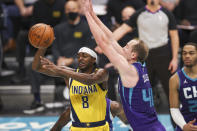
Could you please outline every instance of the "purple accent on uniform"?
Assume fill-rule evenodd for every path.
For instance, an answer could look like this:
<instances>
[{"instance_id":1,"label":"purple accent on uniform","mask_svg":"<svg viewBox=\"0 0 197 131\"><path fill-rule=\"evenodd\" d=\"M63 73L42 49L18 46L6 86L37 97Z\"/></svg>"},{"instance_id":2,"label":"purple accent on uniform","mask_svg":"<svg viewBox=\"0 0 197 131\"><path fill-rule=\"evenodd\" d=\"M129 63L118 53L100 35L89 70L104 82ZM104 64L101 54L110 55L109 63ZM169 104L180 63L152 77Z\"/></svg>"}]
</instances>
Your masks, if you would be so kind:
<instances>
[{"instance_id":1,"label":"purple accent on uniform","mask_svg":"<svg viewBox=\"0 0 197 131\"><path fill-rule=\"evenodd\" d=\"M131 88L127 88L123 86L121 81L119 77L119 91L121 99L123 106L124 111L126 115L127 119L134 131L166 131L162 124L158 120L156 112L154 108L152 94L152 90L147 73L147 70L145 66L144 66L140 63L133 63L132 65L135 67L138 72L139 79L135 87Z\"/></svg>"},{"instance_id":2,"label":"purple accent on uniform","mask_svg":"<svg viewBox=\"0 0 197 131\"><path fill-rule=\"evenodd\" d=\"M110 105L111 100L107 98L106 97L107 106L106 111L106 115L105 120L109 123L110 131L113 131L113 127L112 120L110 118L110 107L111 103Z\"/></svg>"},{"instance_id":3,"label":"purple accent on uniform","mask_svg":"<svg viewBox=\"0 0 197 131\"><path fill-rule=\"evenodd\" d=\"M197 119L197 92L196 94L197 88L197 77L196 79L192 79L188 76L186 74L184 71L184 68L181 69L183 70L180 70L177 72L179 77L179 95L180 103L182 104L182 108L180 110L186 122L187 123L195 118ZM182 131L177 125L176 131ZM197 125L197 122L195 122L194 125ZM185 89L185 93L184 95L184 91ZM194 90L195 92L192 91ZM187 96L188 98L185 97Z\"/></svg>"},{"instance_id":4,"label":"purple accent on uniform","mask_svg":"<svg viewBox=\"0 0 197 131\"><path fill-rule=\"evenodd\" d=\"M80 121L77 115L76 114L76 113L72 105L71 100L70 102L71 110L73 118L75 122L80 122Z\"/></svg>"},{"instance_id":5,"label":"purple accent on uniform","mask_svg":"<svg viewBox=\"0 0 197 131\"><path fill-rule=\"evenodd\" d=\"M145 6L145 9L149 12L153 14L157 13L158 12L162 9L162 6L157 10L153 12L146 7L148 6Z\"/></svg>"}]
</instances>

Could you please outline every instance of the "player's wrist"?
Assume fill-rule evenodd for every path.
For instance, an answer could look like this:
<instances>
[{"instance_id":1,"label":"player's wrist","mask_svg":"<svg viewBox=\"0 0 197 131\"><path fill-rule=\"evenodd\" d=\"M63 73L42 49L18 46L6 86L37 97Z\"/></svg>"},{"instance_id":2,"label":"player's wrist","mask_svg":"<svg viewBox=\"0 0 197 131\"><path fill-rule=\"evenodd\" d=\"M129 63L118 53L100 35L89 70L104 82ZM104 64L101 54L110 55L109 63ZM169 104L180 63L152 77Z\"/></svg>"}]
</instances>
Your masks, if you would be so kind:
<instances>
[{"instance_id":1,"label":"player's wrist","mask_svg":"<svg viewBox=\"0 0 197 131\"><path fill-rule=\"evenodd\" d=\"M182 129L183 129L186 124L186 123L183 116L182 115L179 109L180 108L170 108L171 115L175 123Z\"/></svg>"}]
</instances>

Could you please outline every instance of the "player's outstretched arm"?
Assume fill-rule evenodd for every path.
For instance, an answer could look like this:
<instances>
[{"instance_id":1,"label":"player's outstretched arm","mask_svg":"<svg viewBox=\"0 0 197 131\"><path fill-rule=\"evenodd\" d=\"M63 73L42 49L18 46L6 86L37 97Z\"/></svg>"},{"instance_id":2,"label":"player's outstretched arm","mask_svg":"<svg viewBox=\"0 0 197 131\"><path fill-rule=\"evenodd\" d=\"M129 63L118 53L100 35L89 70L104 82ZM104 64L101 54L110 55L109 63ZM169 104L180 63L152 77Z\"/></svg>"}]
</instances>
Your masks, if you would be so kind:
<instances>
[{"instance_id":1,"label":"player's outstretched arm","mask_svg":"<svg viewBox=\"0 0 197 131\"><path fill-rule=\"evenodd\" d=\"M135 82L138 78L136 69L129 64L124 53L122 54L120 53L114 48L113 43L117 44L117 42L110 33L105 33L109 31L105 31L100 27L92 16L90 12L90 2L87 0L81 0L82 2L80 3L82 3L81 7L83 7L83 11L85 15L89 25L91 31L95 39L98 46L102 49L103 53L107 56L110 61L118 70L120 74L124 86L129 87L133 87ZM131 84L131 81L135 81L133 82Z\"/></svg>"},{"instance_id":2,"label":"player's outstretched arm","mask_svg":"<svg viewBox=\"0 0 197 131\"><path fill-rule=\"evenodd\" d=\"M43 68L46 69L50 69L52 73L53 72L56 73L59 77L66 78L71 78L76 80L84 84L91 85L91 84L100 83L106 82L108 79L109 74L108 74L107 70L103 69L99 69L94 72L90 74L77 72L73 70L71 70L66 67L67 68L61 67L62 68L58 67L54 67L53 65L47 64L49 65L44 65ZM40 58L43 59L47 59L45 58Z\"/></svg>"},{"instance_id":3,"label":"player's outstretched arm","mask_svg":"<svg viewBox=\"0 0 197 131\"><path fill-rule=\"evenodd\" d=\"M96 83L103 83L103 82L108 80L108 72L104 69L99 69L95 72L91 74L81 73L77 72L73 69L65 66L58 66L56 65L48 59L43 57L46 51L46 49L38 49L34 57L34 62L33 60L32 66L33 70L34 70L47 75L57 77L61 77L65 79L72 78L78 81L88 85Z\"/></svg>"},{"instance_id":4,"label":"player's outstretched arm","mask_svg":"<svg viewBox=\"0 0 197 131\"><path fill-rule=\"evenodd\" d=\"M60 116L58 120L55 124L51 129L50 131L61 131L64 126L68 124L68 123L71 119L70 118L70 107L66 109L67 110L63 112Z\"/></svg>"},{"instance_id":5,"label":"player's outstretched arm","mask_svg":"<svg viewBox=\"0 0 197 131\"><path fill-rule=\"evenodd\" d=\"M89 2L89 8L88 8L91 15L94 20L101 29L105 34L108 38L112 38L113 37L113 33L104 25L94 12L93 9L92 4L92 0L88 0ZM121 46L116 42L111 42L113 43L109 43L107 44L112 44L112 45L116 51L122 55L123 55L123 50Z\"/></svg>"},{"instance_id":6,"label":"player's outstretched arm","mask_svg":"<svg viewBox=\"0 0 197 131\"><path fill-rule=\"evenodd\" d=\"M65 69L66 68L68 70L73 70L74 72L74 69L67 67L59 67L57 66L52 62L48 59L43 57L45 56L44 55L47 49L47 48L45 49L38 49L34 57L33 63L32 64L32 68L33 70L44 74L50 76L56 77L60 77L60 75L55 72L56 67L57 68L61 68ZM46 65L50 65L50 68L44 68L42 67Z\"/></svg>"}]
</instances>

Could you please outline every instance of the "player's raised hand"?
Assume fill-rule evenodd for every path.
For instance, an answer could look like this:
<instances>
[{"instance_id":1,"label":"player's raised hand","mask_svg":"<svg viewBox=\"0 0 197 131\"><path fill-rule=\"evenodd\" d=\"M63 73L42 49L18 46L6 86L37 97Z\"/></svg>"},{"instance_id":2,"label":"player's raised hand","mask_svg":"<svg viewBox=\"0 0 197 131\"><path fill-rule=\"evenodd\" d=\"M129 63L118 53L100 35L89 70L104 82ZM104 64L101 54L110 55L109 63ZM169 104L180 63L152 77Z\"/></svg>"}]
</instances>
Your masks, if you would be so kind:
<instances>
[{"instance_id":1,"label":"player's raised hand","mask_svg":"<svg viewBox=\"0 0 197 131\"><path fill-rule=\"evenodd\" d=\"M90 0L79 0L80 5L82 9L82 13L85 14L85 12L89 12L89 11L93 10L92 5L92 1Z\"/></svg>"},{"instance_id":2,"label":"player's raised hand","mask_svg":"<svg viewBox=\"0 0 197 131\"><path fill-rule=\"evenodd\" d=\"M197 121L196 120L195 118L194 120L190 121L186 124L184 125L183 130L184 131L197 131L197 126L193 124Z\"/></svg>"},{"instance_id":3,"label":"player's raised hand","mask_svg":"<svg viewBox=\"0 0 197 131\"><path fill-rule=\"evenodd\" d=\"M86 5L85 7L86 3L87 0L79 0L79 3L81 8L82 14L85 14L86 11L88 11Z\"/></svg>"},{"instance_id":4,"label":"player's raised hand","mask_svg":"<svg viewBox=\"0 0 197 131\"><path fill-rule=\"evenodd\" d=\"M42 66L45 65L53 65L55 64L48 59L41 56L40 57L40 61Z\"/></svg>"},{"instance_id":5,"label":"player's raised hand","mask_svg":"<svg viewBox=\"0 0 197 131\"><path fill-rule=\"evenodd\" d=\"M93 11L93 7L92 0L87 0L88 2L88 4L90 11Z\"/></svg>"}]
</instances>

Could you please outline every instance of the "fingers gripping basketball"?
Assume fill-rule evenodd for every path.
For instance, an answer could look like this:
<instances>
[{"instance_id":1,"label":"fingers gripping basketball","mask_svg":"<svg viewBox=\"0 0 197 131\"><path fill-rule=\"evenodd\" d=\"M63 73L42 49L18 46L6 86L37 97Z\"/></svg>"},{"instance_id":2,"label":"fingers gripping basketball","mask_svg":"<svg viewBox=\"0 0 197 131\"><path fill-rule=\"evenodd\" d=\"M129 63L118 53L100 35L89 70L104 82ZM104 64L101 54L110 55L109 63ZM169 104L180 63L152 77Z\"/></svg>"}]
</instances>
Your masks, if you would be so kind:
<instances>
[{"instance_id":1,"label":"fingers gripping basketball","mask_svg":"<svg viewBox=\"0 0 197 131\"><path fill-rule=\"evenodd\" d=\"M31 27L29 31L28 37L31 44L33 46L36 48L45 48L49 47L52 43L54 39L54 33L53 28L49 25L41 23L37 24Z\"/></svg>"}]
</instances>

